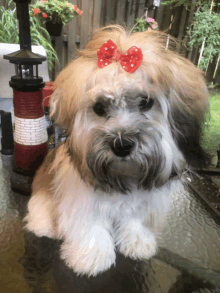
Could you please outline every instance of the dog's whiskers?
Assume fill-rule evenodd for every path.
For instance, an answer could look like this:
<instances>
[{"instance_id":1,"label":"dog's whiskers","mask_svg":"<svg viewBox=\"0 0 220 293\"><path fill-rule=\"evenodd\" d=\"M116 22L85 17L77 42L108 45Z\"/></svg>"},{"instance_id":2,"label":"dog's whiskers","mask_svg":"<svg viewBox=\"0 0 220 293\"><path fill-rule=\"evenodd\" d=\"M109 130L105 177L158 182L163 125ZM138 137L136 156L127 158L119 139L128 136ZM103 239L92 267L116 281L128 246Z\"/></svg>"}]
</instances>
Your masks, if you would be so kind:
<instances>
[{"instance_id":1,"label":"dog's whiskers","mask_svg":"<svg viewBox=\"0 0 220 293\"><path fill-rule=\"evenodd\" d=\"M121 132L118 132L118 136L120 140L121 145L123 148L123 144L121 136Z\"/></svg>"}]
</instances>

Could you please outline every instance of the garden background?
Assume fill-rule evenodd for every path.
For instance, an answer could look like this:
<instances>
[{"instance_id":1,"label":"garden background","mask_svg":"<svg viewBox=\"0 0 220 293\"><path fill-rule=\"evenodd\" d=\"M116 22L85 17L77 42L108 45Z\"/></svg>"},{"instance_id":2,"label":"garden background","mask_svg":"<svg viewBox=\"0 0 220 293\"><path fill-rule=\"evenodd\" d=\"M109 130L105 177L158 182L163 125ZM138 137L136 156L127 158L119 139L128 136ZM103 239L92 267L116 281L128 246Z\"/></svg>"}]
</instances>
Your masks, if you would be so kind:
<instances>
[{"instance_id":1,"label":"garden background","mask_svg":"<svg viewBox=\"0 0 220 293\"><path fill-rule=\"evenodd\" d=\"M195 64L200 63L200 67L205 70L208 82L220 83L220 77L219 57L220 49L220 39L219 35L220 27L220 16L219 14L220 8L216 0L170 0L166 1L158 0L70 0L69 2L78 6L84 13L80 16L74 17L74 19L64 26L61 36L51 40L58 55L59 63L57 63L53 73L52 79L58 74L60 70L76 56L77 49L81 49L89 39L93 31L101 26L116 23L126 26L130 31L134 27L136 19L144 16L154 18L158 23L159 29L164 31L178 39L180 45L179 52ZM13 7L13 3L9 4L9 0L0 0L1 6L7 8ZM31 0L32 5L37 1ZM0 42L3 42L0 36ZM202 53L200 57L201 49Z\"/></svg>"},{"instance_id":2,"label":"garden background","mask_svg":"<svg viewBox=\"0 0 220 293\"><path fill-rule=\"evenodd\" d=\"M136 24L139 30L146 30L146 19L151 18L156 20L159 29L175 37L178 41L177 51L203 70L210 88L210 114L204 127L204 144L211 154L216 155L216 151L219 147L220 139L220 97L218 87L220 83L220 68L219 64L220 48L220 6L217 0L107 0L70 0L69 2L76 5L83 11L82 15L74 17L69 23L63 26L62 34L58 37L50 37L43 26L35 21L34 15L31 15L31 25L33 30L32 35L32 44L42 44L47 51L49 59L49 69L51 80L55 78L62 68L66 66L77 54L77 50L82 48L88 40L94 30L101 26L116 23L126 26L129 30L133 30ZM16 17L16 13L13 2L9 0L0 0L1 7L0 14L0 42L9 43L18 43L18 38ZM31 0L31 4L35 4L36 0ZM5 15L5 11L9 11L8 15Z\"/></svg>"}]
</instances>

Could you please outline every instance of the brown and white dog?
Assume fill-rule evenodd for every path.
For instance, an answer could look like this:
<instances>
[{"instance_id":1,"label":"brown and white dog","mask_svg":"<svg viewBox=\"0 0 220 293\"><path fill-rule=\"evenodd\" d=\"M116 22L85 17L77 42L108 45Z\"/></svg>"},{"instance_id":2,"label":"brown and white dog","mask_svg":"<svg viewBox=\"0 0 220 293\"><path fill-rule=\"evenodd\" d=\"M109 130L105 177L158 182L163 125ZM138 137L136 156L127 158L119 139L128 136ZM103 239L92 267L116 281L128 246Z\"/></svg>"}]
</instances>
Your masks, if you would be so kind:
<instances>
[{"instance_id":1,"label":"brown and white dog","mask_svg":"<svg viewBox=\"0 0 220 293\"><path fill-rule=\"evenodd\" d=\"M27 229L38 235L64 240L61 249L61 256L69 267L79 274L96 275L110 268L116 261L116 250L134 259L147 259L155 255L157 246L155 235L169 209L169 197L182 183L181 177L184 169L193 166L203 166L207 161L207 157L200 145L201 127L208 104L208 95L204 79L199 69L190 62L170 49L166 49L167 36L161 32L151 31L129 34L121 26L111 26L99 30L80 53L79 57L60 73L55 82L55 91L51 100L51 115L60 126L67 129L68 136L67 140L49 153L34 179L32 196L28 205L28 213L25 219Z\"/></svg>"}]
</instances>

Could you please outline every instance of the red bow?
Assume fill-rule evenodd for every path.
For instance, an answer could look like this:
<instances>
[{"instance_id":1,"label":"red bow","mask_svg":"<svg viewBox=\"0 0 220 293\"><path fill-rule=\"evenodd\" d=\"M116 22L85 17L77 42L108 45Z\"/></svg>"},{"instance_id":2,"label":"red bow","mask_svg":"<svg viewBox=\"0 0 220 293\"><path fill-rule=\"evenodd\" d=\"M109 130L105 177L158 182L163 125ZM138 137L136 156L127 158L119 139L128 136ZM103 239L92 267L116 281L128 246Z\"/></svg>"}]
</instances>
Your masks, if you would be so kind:
<instances>
[{"instance_id":1,"label":"red bow","mask_svg":"<svg viewBox=\"0 0 220 293\"><path fill-rule=\"evenodd\" d=\"M101 46L97 53L98 61L98 68L102 68L112 63L113 60L117 62L118 60L124 70L130 73L132 73L137 70L141 63L143 59L143 55L141 49L134 46L128 49L128 51L123 55L119 53L116 45L112 40L108 40L106 43Z\"/></svg>"}]
</instances>

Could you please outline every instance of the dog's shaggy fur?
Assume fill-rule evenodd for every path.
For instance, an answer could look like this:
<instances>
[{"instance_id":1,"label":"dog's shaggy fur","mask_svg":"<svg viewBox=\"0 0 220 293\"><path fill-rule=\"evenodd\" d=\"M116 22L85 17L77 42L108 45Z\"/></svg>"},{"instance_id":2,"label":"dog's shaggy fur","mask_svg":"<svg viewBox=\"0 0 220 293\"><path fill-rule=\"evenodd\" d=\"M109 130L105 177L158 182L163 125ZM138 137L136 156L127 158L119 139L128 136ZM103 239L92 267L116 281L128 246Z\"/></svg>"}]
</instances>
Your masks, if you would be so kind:
<instances>
[{"instance_id":1,"label":"dog's shaggy fur","mask_svg":"<svg viewBox=\"0 0 220 293\"><path fill-rule=\"evenodd\" d=\"M60 73L55 82L55 91L51 100L51 115L59 125L67 129L68 139L49 153L35 178L33 185L33 193L28 205L28 213L26 217L26 228L39 236L45 236L63 240L61 256L69 267L79 274L95 275L108 269L115 263L115 249L127 256L137 259L152 257L156 252L155 233L160 226L169 207L169 195L175 191L181 183L182 170L191 166L203 166L208 160L200 145L201 126L208 103L208 95L204 79L199 69L190 62L166 47L167 37L162 33L151 31L129 34L120 26L113 26L102 29L96 33L81 52L79 57ZM124 54L130 47L137 46L142 50L143 60L139 68L132 74L125 72L118 61L103 68L97 67L97 51L109 38L115 43L119 51ZM125 154L125 145L129 145L129 152Z\"/></svg>"}]
</instances>

